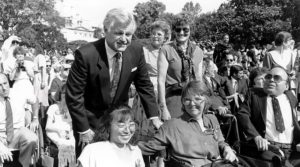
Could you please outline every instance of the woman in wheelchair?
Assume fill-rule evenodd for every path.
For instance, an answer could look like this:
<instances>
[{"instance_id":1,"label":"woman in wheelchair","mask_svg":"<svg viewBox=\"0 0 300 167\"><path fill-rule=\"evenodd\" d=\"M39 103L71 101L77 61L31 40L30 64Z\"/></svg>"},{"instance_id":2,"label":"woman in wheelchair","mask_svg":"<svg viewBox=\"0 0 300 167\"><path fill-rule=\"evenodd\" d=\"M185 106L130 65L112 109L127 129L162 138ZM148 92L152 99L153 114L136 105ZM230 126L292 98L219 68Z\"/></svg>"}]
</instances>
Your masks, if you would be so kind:
<instances>
[{"instance_id":1,"label":"woman in wheelchair","mask_svg":"<svg viewBox=\"0 0 300 167\"><path fill-rule=\"evenodd\" d=\"M59 91L56 92L55 97L56 101L58 101L57 103L50 106L47 112L48 118L47 117L46 131L47 137L57 146L58 150L58 166L61 167L67 166L71 167L75 167L76 166L75 157L75 139L73 135L72 125L72 121L65 101L65 95L66 87L64 84Z\"/></svg>"},{"instance_id":2,"label":"woman in wheelchair","mask_svg":"<svg viewBox=\"0 0 300 167\"><path fill-rule=\"evenodd\" d=\"M152 139L147 142L140 141L138 144L144 155L152 155L162 150L167 150L168 157L165 163L166 167L195 167L210 166L213 161L220 159L228 160L228 163L238 161L238 159L234 152L227 143L225 143L217 118L212 114L205 114L209 104L209 99L207 95L207 90L203 82L199 81L190 81L185 87L182 93L181 101L183 106L182 109L184 113L181 117L170 120L164 123Z\"/></svg>"}]
</instances>

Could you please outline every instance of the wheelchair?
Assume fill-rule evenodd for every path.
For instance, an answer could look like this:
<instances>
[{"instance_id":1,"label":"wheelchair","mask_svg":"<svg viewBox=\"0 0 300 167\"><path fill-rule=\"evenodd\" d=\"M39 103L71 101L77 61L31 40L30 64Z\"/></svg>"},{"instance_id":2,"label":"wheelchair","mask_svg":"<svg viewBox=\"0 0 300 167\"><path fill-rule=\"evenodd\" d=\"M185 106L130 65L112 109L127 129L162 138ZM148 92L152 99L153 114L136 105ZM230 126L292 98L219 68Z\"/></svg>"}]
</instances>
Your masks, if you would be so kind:
<instances>
[{"instance_id":1,"label":"wheelchair","mask_svg":"<svg viewBox=\"0 0 300 167\"><path fill-rule=\"evenodd\" d=\"M275 156L274 156L272 160L265 160L261 158L256 155L250 153L256 151L256 145L251 144L247 142L243 142L245 141L245 137L243 135L243 131L242 133L240 129L239 131L237 120L235 116L230 114L226 114L225 117L221 118L217 115L218 121L219 119L221 129L226 142L236 151L238 157L243 161L246 161L242 163L252 167L274 167L281 166L284 162L282 156L279 154ZM274 152L280 153L279 152L279 148L271 145L268 147Z\"/></svg>"}]
</instances>

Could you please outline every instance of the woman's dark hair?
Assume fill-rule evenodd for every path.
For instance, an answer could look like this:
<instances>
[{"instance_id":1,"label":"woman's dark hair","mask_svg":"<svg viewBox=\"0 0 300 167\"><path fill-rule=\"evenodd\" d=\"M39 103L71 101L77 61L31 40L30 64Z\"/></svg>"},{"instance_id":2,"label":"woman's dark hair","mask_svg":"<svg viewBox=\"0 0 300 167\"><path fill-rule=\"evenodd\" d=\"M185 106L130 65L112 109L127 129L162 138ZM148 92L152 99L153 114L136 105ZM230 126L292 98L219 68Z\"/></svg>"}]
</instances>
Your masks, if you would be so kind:
<instances>
[{"instance_id":1,"label":"woman's dark hair","mask_svg":"<svg viewBox=\"0 0 300 167\"><path fill-rule=\"evenodd\" d=\"M275 37L275 44L276 46L280 46L285 42L287 42L290 38L291 40L292 36L289 32L282 31L278 33L277 33Z\"/></svg>"},{"instance_id":2,"label":"woman's dark hair","mask_svg":"<svg viewBox=\"0 0 300 167\"><path fill-rule=\"evenodd\" d=\"M113 108L110 109L105 112L104 116L102 116L99 122L99 128L96 129L95 134L93 141L94 142L103 141L107 141L111 138L110 137L111 124L114 118L118 120L118 122L124 122L129 119L134 119L133 112L132 112L130 107L125 105L121 105L123 106L120 106Z\"/></svg>"},{"instance_id":3,"label":"woman's dark hair","mask_svg":"<svg viewBox=\"0 0 300 167\"><path fill-rule=\"evenodd\" d=\"M250 73L249 78L249 87L253 87L255 84L254 79L259 76L267 73L268 71L268 69L264 67L256 67L258 68L254 68Z\"/></svg>"},{"instance_id":4,"label":"woman's dark hair","mask_svg":"<svg viewBox=\"0 0 300 167\"><path fill-rule=\"evenodd\" d=\"M16 57L16 55L24 55L25 57L26 51L22 48L24 47L19 46L17 47L13 50L13 56Z\"/></svg>"},{"instance_id":5,"label":"woman's dark hair","mask_svg":"<svg viewBox=\"0 0 300 167\"><path fill-rule=\"evenodd\" d=\"M198 80L194 80L187 83L183 89L181 96L181 102L183 103L183 99L188 96L193 96L197 95L204 96L206 98L205 102L205 106L203 112L204 114L208 109L210 105L211 105L209 101L209 91L206 86L204 82ZM184 106L183 104L182 106L183 111L185 111Z\"/></svg>"},{"instance_id":6,"label":"woman's dark hair","mask_svg":"<svg viewBox=\"0 0 300 167\"><path fill-rule=\"evenodd\" d=\"M182 14L178 14L177 16L176 14L176 18L173 25L173 29L174 29L179 26L186 26L186 25L190 26L190 30L191 28L190 23L191 25L191 23L186 15Z\"/></svg>"},{"instance_id":7,"label":"woman's dark hair","mask_svg":"<svg viewBox=\"0 0 300 167\"><path fill-rule=\"evenodd\" d=\"M239 65L232 65L230 68L230 77L234 76L233 75L233 74L237 74L239 71L243 71L243 67Z\"/></svg>"}]
</instances>

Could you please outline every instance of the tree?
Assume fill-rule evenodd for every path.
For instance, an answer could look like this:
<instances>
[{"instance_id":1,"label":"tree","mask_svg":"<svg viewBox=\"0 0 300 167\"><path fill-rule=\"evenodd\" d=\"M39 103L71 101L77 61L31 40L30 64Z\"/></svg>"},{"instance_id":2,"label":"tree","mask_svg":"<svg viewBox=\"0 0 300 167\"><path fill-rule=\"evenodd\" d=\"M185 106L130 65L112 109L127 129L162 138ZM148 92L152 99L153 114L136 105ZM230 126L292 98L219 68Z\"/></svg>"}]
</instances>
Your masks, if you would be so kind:
<instances>
[{"instance_id":1,"label":"tree","mask_svg":"<svg viewBox=\"0 0 300 167\"><path fill-rule=\"evenodd\" d=\"M137 38L148 38L150 34L150 32L149 28L151 24L152 23L158 19L159 19L163 12L165 11L166 7L164 4L156 0L150 0L150 1L143 3L139 3L135 6L134 11L138 24L137 28L136 33Z\"/></svg>"},{"instance_id":2,"label":"tree","mask_svg":"<svg viewBox=\"0 0 300 167\"><path fill-rule=\"evenodd\" d=\"M291 20L293 15L291 15L289 10L292 6L290 2L292 0L287 0L283 1L279 0L232 0L228 3L222 4L216 12L201 15L196 19L195 24L197 31L195 34L195 37L203 39L210 39L212 38L221 39L225 33L229 34L231 42L238 44L246 44L259 43L261 44L270 43L274 40L275 34L282 30L291 32Z\"/></svg>"},{"instance_id":3,"label":"tree","mask_svg":"<svg viewBox=\"0 0 300 167\"><path fill-rule=\"evenodd\" d=\"M64 19L59 16L58 12L53 9L55 4L54 0L2 0L0 3L0 26L3 31L1 34L3 39L9 38L8 36L13 34L17 34L22 31L35 24L39 25L44 24L53 27L60 28L64 26ZM32 32L31 30L27 32Z\"/></svg>"},{"instance_id":4,"label":"tree","mask_svg":"<svg viewBox=\"0 0 300 167\"><path fill-rule=\"evenodd\" d=\"M200 15L200 13L202 9L199 3L197 3L194 5L195 4L191 1L189 2L187 2L182 9L182 13L185 13L189 15L192 19L193 20Z\"/></svg>"},{"instance_id":5,"label":"tree","mask_svg":"<svg viewBox=\"0 0 300 167\"><path fill-rule=\"evenodd\" d=\"M63 35L56 27L42 24L36 24L27 27L17 33L17 36L21 37L22 41L34 47L38 46L48 51L53 50L65 50L67 47L67 42Z\"/></svg>"}]
</instances>

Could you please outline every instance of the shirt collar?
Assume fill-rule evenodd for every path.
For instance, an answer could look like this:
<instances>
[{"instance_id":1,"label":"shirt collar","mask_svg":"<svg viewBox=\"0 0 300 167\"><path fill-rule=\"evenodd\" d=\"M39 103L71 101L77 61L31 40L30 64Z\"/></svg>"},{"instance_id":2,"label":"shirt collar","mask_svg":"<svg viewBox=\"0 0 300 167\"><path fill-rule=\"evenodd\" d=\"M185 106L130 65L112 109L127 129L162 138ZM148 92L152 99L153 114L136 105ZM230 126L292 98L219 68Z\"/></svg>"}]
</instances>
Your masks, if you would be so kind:
<instances>
[{"instance_id":1,"label":"shirt collar","mask_svg":"<svg viewBox=\"0 0 300 167\"><path fill-rule=\"evenodd\" d=\"M181 119L187 122L191 122L195 121L193 122L198 122L197 120L192 117L187 113L184 111L182 112L184 112L182 116L181 115ZM207 115L208 114L203 114L203 123L205 128L210 128L210 120Z\"/></svg>"},{"instance_id":2,"label":"shirt collar","mask_svg":"<svg viewBox=\"0 0 300 167\"><path fill-rule=\"evenodd\" d=\"M109 60L112 59L117 52L112 49L108 46L106 39L105 42L106 53ZM122 55L121 51L120 54Z\"/></svg>"}]
</instances>

